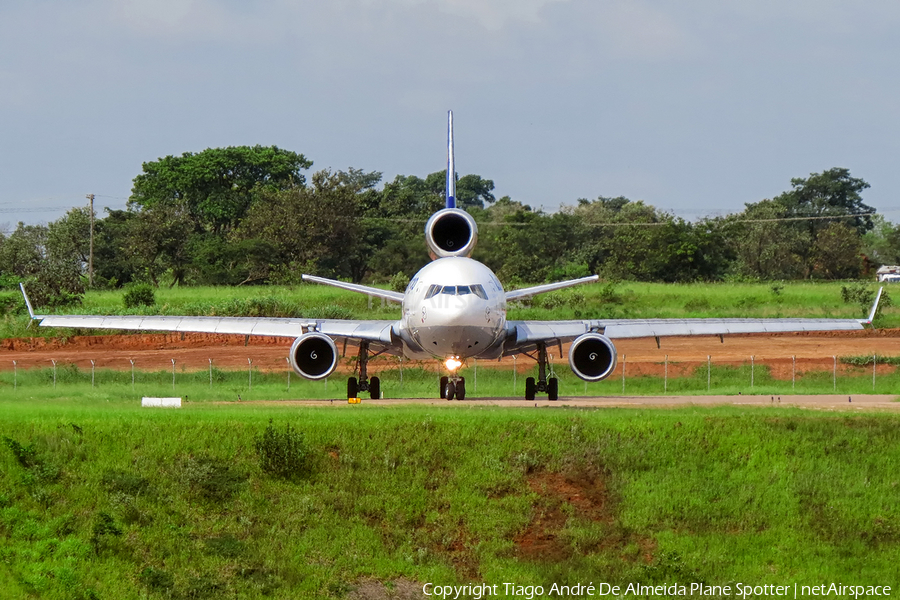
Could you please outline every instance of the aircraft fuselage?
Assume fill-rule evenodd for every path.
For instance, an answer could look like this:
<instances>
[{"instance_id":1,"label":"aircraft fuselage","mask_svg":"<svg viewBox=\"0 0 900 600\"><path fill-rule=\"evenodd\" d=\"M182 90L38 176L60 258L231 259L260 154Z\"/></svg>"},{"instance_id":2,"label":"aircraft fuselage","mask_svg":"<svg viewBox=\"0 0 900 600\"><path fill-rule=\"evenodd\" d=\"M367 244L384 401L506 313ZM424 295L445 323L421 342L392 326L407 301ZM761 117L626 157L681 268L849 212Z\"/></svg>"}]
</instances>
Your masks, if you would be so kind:
<instances>
[{"instance_id":1,"label":"aircraft fuselage","mask_svg":"<svg viewBox=\"0 0 900 600\"><path fill-rule=\"evenodd\" d=\"M473 357L494 358L500 356L507 329L505 293L499 280L490 269L478 261L464 257L448 257L434 260L419 271L409 283L402 304L400 336L404 343L404 355L415 359L436 358L443 360L453 356L462 360Z\"/></svg>"}]
</instances>

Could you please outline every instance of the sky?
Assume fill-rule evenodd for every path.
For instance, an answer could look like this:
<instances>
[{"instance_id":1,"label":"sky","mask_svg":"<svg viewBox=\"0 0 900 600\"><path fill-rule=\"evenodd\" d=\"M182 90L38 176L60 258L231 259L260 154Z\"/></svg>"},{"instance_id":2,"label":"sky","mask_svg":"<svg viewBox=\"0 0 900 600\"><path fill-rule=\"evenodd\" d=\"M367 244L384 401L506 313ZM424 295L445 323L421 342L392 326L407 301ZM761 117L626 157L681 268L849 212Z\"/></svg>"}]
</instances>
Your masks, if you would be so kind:
<instances>
[{"instance_id":1,"label":"sky","mask_svg":"<svg viewBox=\"0 0 900 600\"><path fill-rule=\"evenodd\" d=\"M457 172L493 179L496 193L550 212L583 198L625 196L690 219L728 213L791 188L791 179L842 166L871 185L863 199L893 222L900 222L900 118L900 4L892 1L756 0L752 2L616 0L6 0L0 4L0 230L54 220L93 193L100 217L104 207L123 208L144 162L212 147L273 144L313 159L313 170L354 168L381 172L387 182L399 174L423 176L446 167L446 113L454 111Z\"/></svg>"}]
</instances>

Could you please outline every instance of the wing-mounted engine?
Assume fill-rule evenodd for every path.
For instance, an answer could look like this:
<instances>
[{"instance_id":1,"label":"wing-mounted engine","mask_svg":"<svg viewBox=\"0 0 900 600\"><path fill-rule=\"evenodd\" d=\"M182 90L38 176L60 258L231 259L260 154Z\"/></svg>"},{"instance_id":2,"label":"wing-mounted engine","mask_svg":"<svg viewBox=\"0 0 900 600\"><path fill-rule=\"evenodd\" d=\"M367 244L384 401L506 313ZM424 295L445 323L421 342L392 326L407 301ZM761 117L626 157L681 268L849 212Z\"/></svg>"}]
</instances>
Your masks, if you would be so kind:
<instances>
[{"instance_id":1,"label":"wing-mounted engine","mask_svg":"<svg viewBox=\"0 0 900 600\"><path fill-rule=\"evenodd\" d=\"M433 214L426 224L425 229L426 240L433 258L456 257L468 257L473 251L477 241L477 226L473 217L463 210L454 208L445 208Z\"/></svg>"},{"instance_id":2,"label":"wing-mounted engine","mask_svg":"<svg viewBox=\"0 0 900 600\"><path fill-rule=\"evenodd\" d=\"M593 382L605 379L613 372L617 363L617 351L611 340L605 336L598 333L585 333L573 341L569 351L569 363L572 370L577 376L586 381Z\"/></svg>"},{"instance_id":3,"label":"wing-mounted engine","mask_svg":"<svg viewBox=\"0 0 900 600\"><path fill-rule=\"evenodd\" d=\"M321 333L311 332L298 337L291 346L289 357L290 363L295 372L308 379L316 380L325 378L333 372L337 365L338 351L332 339Z\"/></svg>"}]
</instances>

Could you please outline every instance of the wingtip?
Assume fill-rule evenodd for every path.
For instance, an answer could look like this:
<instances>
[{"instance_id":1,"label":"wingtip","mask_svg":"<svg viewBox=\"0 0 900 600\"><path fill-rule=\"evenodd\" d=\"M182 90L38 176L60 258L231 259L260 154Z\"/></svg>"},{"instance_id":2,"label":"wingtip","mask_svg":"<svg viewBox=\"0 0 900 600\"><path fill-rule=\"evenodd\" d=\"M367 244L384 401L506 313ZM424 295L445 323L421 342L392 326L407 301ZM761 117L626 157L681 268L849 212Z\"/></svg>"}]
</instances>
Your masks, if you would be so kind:
<instances>
[{"instance_id":1,"label":"wingtip","mask_svg":"<svg viewBox=\"0 0 900 600\"><path fill-rule=\"evenodd\" d=\"M31 303L24 286L24 283L20 282L20 289L23 295L24 300L31 319L36 319L35 314Z\"/></svg>"},{"instance_id":2,"label":"wingtip","mask_svg":"<svg viewBox=\"0 0 900 600\"><path fill-rule=\"evenodd\" d=\"M868 325L872 324L875 318L876 313L884 290L883 285L879 290L874 301L867 319L861 321L861 323Z\"/></svg>"}]
</instances>

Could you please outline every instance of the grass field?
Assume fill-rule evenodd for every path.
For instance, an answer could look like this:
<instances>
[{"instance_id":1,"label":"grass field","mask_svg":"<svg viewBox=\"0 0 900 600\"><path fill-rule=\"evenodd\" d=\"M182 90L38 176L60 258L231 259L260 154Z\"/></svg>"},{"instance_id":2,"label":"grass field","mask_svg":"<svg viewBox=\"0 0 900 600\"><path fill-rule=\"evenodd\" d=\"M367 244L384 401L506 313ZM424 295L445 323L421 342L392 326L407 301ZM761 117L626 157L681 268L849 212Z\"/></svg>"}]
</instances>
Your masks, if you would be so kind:
<instances>
[{"instance_id":1,"label":"grass field","mask_svg":"<svg viewBox=\"0 0 900 600\"><path fill-rule=\"evenodd\" d=\"M900 585L900 418L889 415L813 415L790 410L689 409L669 411L374 407L273 408L202 404L179 410L142 410L129 403L92 399L25 402L3 394L0 412L0 598L300 598L383 597L422 586L476 583L542 586L546 596L552 584L614 584L807 585L834 582L859 585ZM360 596L358 589L381 590L383 595Z\"/></svg>"},{"instance_id":2,"label":"grass field","mask_svg":"<svg viewBox=\"0 0 900 600\"><path fill-rule=\"evenodd\" d=\"M508 314L509 319L653 318L704 317L817 317L860 318L866 315L869 306L843 301L841 287L866 287L873 292L878 289L876 283L834 282L660 284L651 283L624 282L593 284L538 296L527 303L511 303ZM122 291L91 291L85 297L83 305L65 311L80 314L140 314L246 316L300 316L318 318L399 319L399 305L373 300L361 295L320 285L305 284L297 286L160 288L156 293L156 306L137 309L124 309ZM19 337L35 335L61 335L59 330L26 328L28 320L22 302L18 314L6 316L0 326L0 337ZM880 327L900 327L900 310L886 306L876 324Z\"/></svg>"},{"instance_id":3,"label":"grass field","mask_svg":"<svg viewBox=\"0 0 900 600\"><path fill-rule=\"evenodd\" d=\"M122 371L98 369L94 372L69 364L61 364L56 368L24 369L0 372L0 392L10 398L25 401L54 401L61 396L68 402L84 400L88 402L124 402L145 396L181 396L193 402L251 400L316 399L346 399L346 377L337 374L323 381L311 381L289 372L234 371L214 369L210 371L158 371ZM795 381L774 379L766 366L757 365L752 373L749 365L738 367L701 365L686 376L668 378L647 375L628 376L623 384L621 377L615 376L601 382L587 383L575 376L567 367L554 371L559 380L560 397L631 395L729 395L746 394L779 395L802 394L900 394L900 372L879 373L873 382L871 366L854 366L849 373L833 378L832 372L809 372L798 375ZM468 397L523 397L525 377L538 375L536 367L520 368L516 374L505 368L468 366L459 371L466 379ZM433 398L438 396L440 372L419 366L401 368L380 366L377 371L385 398Z\"/></svg>"}]
</instances>

